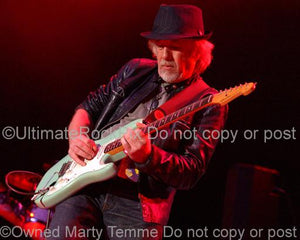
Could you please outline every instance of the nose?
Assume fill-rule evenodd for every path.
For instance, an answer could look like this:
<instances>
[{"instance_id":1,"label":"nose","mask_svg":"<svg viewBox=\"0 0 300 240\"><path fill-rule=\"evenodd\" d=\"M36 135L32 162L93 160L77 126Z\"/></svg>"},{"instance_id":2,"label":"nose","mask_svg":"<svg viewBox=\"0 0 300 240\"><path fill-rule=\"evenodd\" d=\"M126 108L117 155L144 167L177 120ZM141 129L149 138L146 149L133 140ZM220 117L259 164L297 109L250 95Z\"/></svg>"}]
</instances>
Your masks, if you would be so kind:
<instances>
[{"instance_id":1,"label":"nose","mask_svg":"<svg viewBox=\"0 0 300 240\"><path fill-rule=\"evenodd\" d=\"M168 60L170 60L172 57L170 49L166 47L165 48L164 46L162 55L163 59Z\"/></svg>"}]
</instances>

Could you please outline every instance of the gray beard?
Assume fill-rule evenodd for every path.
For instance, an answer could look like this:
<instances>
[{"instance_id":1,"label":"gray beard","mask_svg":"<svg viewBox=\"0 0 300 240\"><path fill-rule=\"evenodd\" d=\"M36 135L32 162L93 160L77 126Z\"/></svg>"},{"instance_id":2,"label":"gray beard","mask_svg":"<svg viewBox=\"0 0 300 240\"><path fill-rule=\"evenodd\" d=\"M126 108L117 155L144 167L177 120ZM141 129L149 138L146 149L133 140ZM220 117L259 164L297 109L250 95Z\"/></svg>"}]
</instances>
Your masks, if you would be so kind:
<instances>
[{"instance_id":1,"label":"gray beard","mask_svg":"<svg viewBox=\"0 0 300 240\"><path fill-rule=\"evenodd\" d=\"M180 81L179 79L181 76L181 74L177 73L169 73L165 71L164 71L158 75L160 75L160 76L165 82L170 83L175 83Z\"/></svg>"}]
</instances>

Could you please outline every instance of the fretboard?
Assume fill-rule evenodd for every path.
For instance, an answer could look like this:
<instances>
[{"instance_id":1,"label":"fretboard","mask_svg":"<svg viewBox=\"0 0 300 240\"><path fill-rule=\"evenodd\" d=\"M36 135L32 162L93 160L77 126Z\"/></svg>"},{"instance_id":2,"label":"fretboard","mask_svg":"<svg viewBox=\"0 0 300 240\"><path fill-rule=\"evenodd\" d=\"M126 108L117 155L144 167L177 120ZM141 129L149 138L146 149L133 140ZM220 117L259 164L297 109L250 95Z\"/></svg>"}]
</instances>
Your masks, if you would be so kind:
<instances>
[{"instance_id":1,"label":"fretboard","mask_svg":"<svg viewBox=\"0 0 300 240\"><path fill-rule=\"evenodd\" d=\"M150 123L146 125L147 126L140 129L145 133L149 133L150 134L157 130L158 130L167 126L172 123L189 115L204 108L205 107L211 102L212 96L212 95L209 96L204 98L191 104L176 111L167 115L162 118ZM103 153L107 153L117 148L122 146L120 139L117 139L106 146Z\"/></svg>"}]
</instances>

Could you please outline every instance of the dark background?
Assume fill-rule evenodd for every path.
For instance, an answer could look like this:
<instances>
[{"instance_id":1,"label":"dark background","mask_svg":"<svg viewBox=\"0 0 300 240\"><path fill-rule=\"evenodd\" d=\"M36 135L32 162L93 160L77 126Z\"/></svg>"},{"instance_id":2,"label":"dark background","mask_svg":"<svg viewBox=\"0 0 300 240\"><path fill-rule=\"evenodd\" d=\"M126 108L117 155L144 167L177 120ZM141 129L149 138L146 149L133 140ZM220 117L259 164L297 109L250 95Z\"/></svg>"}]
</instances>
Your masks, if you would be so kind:
<instances>
[{"instance_id":1,"label":"dark background","mask_svg":"<svg viewBox=\"0 0 300 240\"><path fill-rule=\"evenodd\" d=\"M139 36L140 32L150 30L157 10L161 3L189 3L199 6L204 10L205 29L214 31L211 41L216 45L213 63L203 76L209 84L220 90L238 84L251 81L257 82L257 90L248 96L240 98L230 104L230 113L226 128L239 131L238 138L234 143L226 142L218 146L207 173L193 191L181 192L177 195L170 221L171 225L217 226L221 224L227 170L236 162L255 164L278 170L281 175L281 185L288 193L292 200L292 213L299 216L299 157L297 153L295 140L274 140L263 143L263 129L285 130L299 127L299 87L298 57L299 53L299 29L296 25L299 15L299 0L288 1L270 0L261 1L253 0L244 1L238 0L169 1L113 0L109 1L91 0L87 1L79 0L42 0L10 1L0 0L0 33L1 131L6 126L18 127L22 135L24 125L42 129L64 129L68 124L75 108L91 90L106 82L126 61L136 57L151 57L144 39ZM44 162L52 162L61 158L67 153L67 140L5 140L1 134L1 181L8 171L20 169L43 173L42 166ZM259 129L257 140L245 140L242 135L245 129Z\"/></svg>"}]
</instances>

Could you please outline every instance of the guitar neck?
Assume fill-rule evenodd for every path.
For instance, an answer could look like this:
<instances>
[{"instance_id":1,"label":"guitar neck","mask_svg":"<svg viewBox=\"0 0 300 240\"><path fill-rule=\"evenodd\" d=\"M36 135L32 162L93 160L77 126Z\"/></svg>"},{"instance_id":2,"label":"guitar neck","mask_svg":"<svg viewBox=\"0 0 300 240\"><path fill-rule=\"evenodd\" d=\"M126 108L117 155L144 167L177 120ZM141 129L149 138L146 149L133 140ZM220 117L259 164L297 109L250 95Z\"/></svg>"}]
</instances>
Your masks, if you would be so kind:
<instances>
[{"instance_id":1,"label":"guitar neck","mask_svg":"<svg viewBox=\"0 0 300 240\"><path fill-rule=\"evenodd\" d=\"M198 111L204 108L214 104L218 104L222 106L230 102L236 98L242 95L246 96L247 95L254 91L256 87L256 83L250 82L248 83L242 84L233 88L227 89L216 94L208 96L187 106L182 108L155 121L150 123L141 129L144 133L152 133L162 128L167 126L172 123ZM119 138L107 145L104 151L105 153L114 154L124 150Z\"/></svg>"},{"instance_id":2,"label":"guitar neck","mask_svg":"<svg viewBox=\"0 0 300 240\"><path fill-rule=\"evenodd\" d=\"M212 97L212 95L209 96L204 98L191 104L163 117L163 118L157 120L146 125L147 126L140 129L145 133L149 133L150 134L167 126L173 123L174 122L179 120L210 105ZM122 145L120 139L118 139L108 144L104 150L104 153L112 154L116 154L116 153L124 150Z\"/></svg>"},{"instance_id":3,"label":"guitar neck","mask_svg":"<svg viewBox=\"0 0 300 240\"><path fill-rule=\"evenodd\" d=\"M165 127L176 121L177 121L202 109L210 105L212 97L212 95L209 96L204 98L191 104L165 116L162 118L148 124L146 127L142 128L142 131L146 133L152 133L155 131Z\"/></svg>"}]
</instances>

